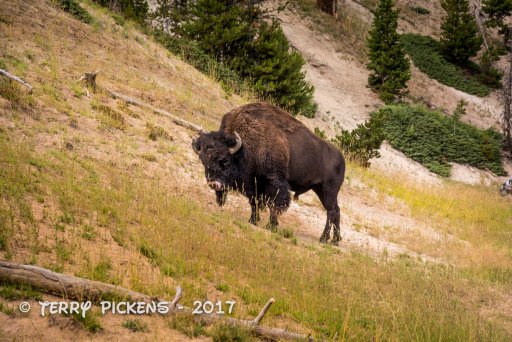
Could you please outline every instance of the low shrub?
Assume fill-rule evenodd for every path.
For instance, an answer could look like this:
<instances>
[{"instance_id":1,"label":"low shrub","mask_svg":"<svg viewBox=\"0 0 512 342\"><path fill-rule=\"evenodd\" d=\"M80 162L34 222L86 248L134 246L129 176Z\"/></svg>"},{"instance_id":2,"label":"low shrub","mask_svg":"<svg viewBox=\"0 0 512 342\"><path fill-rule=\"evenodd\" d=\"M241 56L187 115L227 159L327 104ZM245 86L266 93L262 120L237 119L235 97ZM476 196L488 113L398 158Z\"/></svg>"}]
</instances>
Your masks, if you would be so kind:
<instances>
[{"instance_id":1,"label":"low shrub","mask_svg":"<svg viewBox=\"0 0 512 342\"><path fill-rule=\"evenodd\" d=\"M57 0L57 2L60 8L66 12L70 13L72 15L79 20L85 23L90 24L93 22L93 18L89 13L88 11L81 7L79 3L75 0Z\"/></svg>"},{"instance_id":2,"label":"low shrub","mask_svg":"<svg viewBox=\"0 0 512 342\"><path fill-rule=\"evenodd\" d=\"M370 119L359 125L352 131L342 130L340 132L332 141L343 153L347 158L358 163L359 164L364 167L370 167L370 159L380 157L379 150L384 139L383 123L384 117L376 114L374 114Z\"/></svg>"},{"instance_id":3,"label":"low shrub","mask_svg":"<svg viewBox=\"0 0 512 342\"><path fill-rule=\"evenodd\" d=\"M418 14L425 15L427 15L431 13L430 10L427 9L423 7L419 6L411 6L410 9L414 12Z\"/></svg>"},{"instance_id":4,"label":"low shrub","mask_svg":"<svg viewBox=\"0 0 512 342\"><path fill-rule=\"evenodd\" d=\"M371 115L385 118L383 122L383 130L386 138L392 146L414 160L422 164L431 171L442 176L449 177L451 168L449 162L470 165L483 170L489 170L497 175L506 175L501 160L501 147L502 135L492 129L482 130L468 124L459 121L455 118L448 117L438 112L429 110L420 106L393 105L384 107Z\"/></svg>"},{"instance_id":5,"label":"low shrub","mask_svg":"<svg viewBox=\"0 0 512 342\"><path fill-rule=\"evenodd\" d=\"M500 78L502 76L494 74L490 76L482 72L477 64L470 62L463 68L448 61L442 54L439 42L428 36L424 36L416 34L404 34L401 39L404 45L405 50L419 69L430 77L442 83L467 93L483 97L489 95L492 87L499 87L499 82L494 81L496 77ZM488 81L488 77L492 78Z\"/></svg>"}]
</instances>

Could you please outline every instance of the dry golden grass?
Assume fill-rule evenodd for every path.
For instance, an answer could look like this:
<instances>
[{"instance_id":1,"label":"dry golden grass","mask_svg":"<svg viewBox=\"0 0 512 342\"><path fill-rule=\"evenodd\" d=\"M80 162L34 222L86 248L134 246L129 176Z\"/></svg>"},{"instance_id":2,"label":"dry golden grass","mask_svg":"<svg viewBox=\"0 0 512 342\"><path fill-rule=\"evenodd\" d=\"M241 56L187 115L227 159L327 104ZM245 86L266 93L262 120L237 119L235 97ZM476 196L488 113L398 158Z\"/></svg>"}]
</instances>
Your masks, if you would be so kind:
<instances>
[{"instance_id":1,"label":"dry golden grass","mask_svg":"<svg viewBox=\"0 0 512 342\"><path fill-rule=\"evenodd\" d=\"M462 248L442 255L454 261L455 266L422 263L405 256L396 259L372 258L362 253L343 253L340 249L294 239L293 232L302 223L296 218L284 223L281 235L246 224L247 209L230 206L221 210L216 207L211 193L204 186L203 170L190 148L191 133L154 114L110 99L101 91L87 99L75 82L82 72L100 69L99 87L121 91L209 128L217 127L221 114L245 101L237 96L226 97L220 86L175 58L140 33L130 22L120 28L105 10L87 2L98 23L94 26L84 25L50 6L52 2L40 0L25 8L21 2L0 2L0 59L8 69L18 69L35 88L33 108L40 114L36 120L22 111L11 111L12 99L0 102L0 257L122 285L163 298L171 298L178 283L185 288L184 305L198 299L237 299L235 316L246 318L254 316L271 295L277 299L264 323L346 340L509 340L511 334L508 308L496 305L511 293L510 258L506 253L508 215L500 213L505 206L486 203L497 200L489 189L448 183L439 189L422 188L374 171L364 171L350 165L349 177L357 177L380 195L373 197L364 189L349 190L386 208L386 197L400 198L400 206L389 204L389 210L401 212L421 220L433 220L437 227L470 242L465 255ZM119 116L111 113L122 115L124 131L99 128L103 115L119 123ZM149 138L147 122L166 131L175 140ZM162 322L145 318L150 330ZM397 232L396 239L408 245L409 238ZM243 201L230 195L230 204ZM416 249L430 248L416 241ZM195 331L184 323L182 329Z\"/></svg>"}]
</instances>

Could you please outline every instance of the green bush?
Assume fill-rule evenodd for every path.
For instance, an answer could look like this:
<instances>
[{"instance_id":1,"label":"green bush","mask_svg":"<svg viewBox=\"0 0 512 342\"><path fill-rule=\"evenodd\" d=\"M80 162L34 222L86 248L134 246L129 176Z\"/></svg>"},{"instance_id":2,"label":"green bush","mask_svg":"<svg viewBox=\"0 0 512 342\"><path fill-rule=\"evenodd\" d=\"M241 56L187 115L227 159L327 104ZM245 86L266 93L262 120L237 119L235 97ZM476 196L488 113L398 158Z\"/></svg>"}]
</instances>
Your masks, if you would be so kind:
<instances>
[{"instance_id":1,"label":"green bush","mask_svg":"<svg viewBox=\"0 0 512 342\"><path fill-rule=\"evenodd\" d=\"M132 19L137 22L144 25L148 16L149 10L149 6L147 0L92 0L94 1L102 6L107 7L111 10L120 13L127 19ZM118 19L119 21L119 16L117 19L115 17L116 23Z\"/></svg>"},{"instance_id":2,"label":"green bush","mask_svg":"<svg viewBox=\"0 0 512 342\"><path fill-rule=\"evenodd\" d=\"M369 167L370 163L369 160L373 158L379 158L380 156L379 150L385 137L383 127L383 123L385 119L385 115L374 114L370 119L359 125L352 131L342 130L332 141L343 153L348 158L364 167Z\"/></svg>"},{"instance_id":3,"label":"green bush","mask_svg":"<svg viewBox=\"0 0 512 342\"><path fill-rule=\"evenodd\" d=\"M422 164L433 172L446 177L450 175L450 168L449 161L473 166L480 169L489 170L498 175L506 175L501 160L501 146L502 136L492 129L482 130L435 111L431 111L421 106L394 105L381 108L378 112L372 113L372 116L385 117L383 124L384 133L386 138L392 146L414 160Z\"/></svg>"},{"instance_id":4,"label":"green bush","mask_svg":"<svg viewBox=\"0 0 512 342\"><path fill-rule=\"evenodd\" d=\"M82 8L76 0L57 0L58 4L61 9L69 13L79 20L85 23L90 24L94 21L91 15L83 8Z\"/></svg>"},{"instance_id":5,"label":"green bush","mask_svg":"<svg viewBox=\"0 0 512 342\"><path fill-rule=\"evenodd\" d=\"M427 9L420 6L411 6L410 9L416 13L418 14L425 15L432 13Z\"/></svg>"},{"instance_id":6,"label":"green bush","mask_svg":"<svg viewBox=\"0 0 512 342\"><path fill-rule=\"evenodd\" d=\"M478 66L474 63L469 62L467 68L460 67L450 62L443 56L439 42L428 36L424 36L415 34L404 34L401 39L408 54L419 69L430 77L442 83L467 93L483 97L488 95L491 90L491 86L497 86L496 82L492 82L488 86L482 82L482 75Z\"/></svg>"}]
</instances>

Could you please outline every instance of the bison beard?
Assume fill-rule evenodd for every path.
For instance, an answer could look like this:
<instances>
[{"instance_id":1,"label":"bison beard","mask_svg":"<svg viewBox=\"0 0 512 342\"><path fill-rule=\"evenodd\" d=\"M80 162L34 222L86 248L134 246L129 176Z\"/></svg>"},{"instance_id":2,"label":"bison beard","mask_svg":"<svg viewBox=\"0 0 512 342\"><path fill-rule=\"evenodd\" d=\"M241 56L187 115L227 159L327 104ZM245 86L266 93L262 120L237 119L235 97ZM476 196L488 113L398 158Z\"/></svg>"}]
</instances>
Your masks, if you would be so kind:
<instances>
[{"instance_id":1,"label":"bison beard","mask_svg":"<svg viewBox=\"0 0 512 342\"><path fill-rule=\"evenodd\" d=\"M316 136L301 123L277 107L264 103L256 103L239 107L224 115L219 131L207 133L202 132L193 142L192 146L204 166L207 183L216 193L216 202L221 206L225 203L228 190L237 190L247 197L251 206L250 222L254 224L259 221L259 211L268 206L270 210L269 226L274 227L278 225L278 217L290 206L290 190L295 192L295 197L312 189L316 193L327 212L327 221L320 242L329 241L331 226L334 230L331 243L336 244L340 241L340 212L337 200L337 195L343 181L345 169L345 162L339 150Z\"/></svg>"}]
</instances>

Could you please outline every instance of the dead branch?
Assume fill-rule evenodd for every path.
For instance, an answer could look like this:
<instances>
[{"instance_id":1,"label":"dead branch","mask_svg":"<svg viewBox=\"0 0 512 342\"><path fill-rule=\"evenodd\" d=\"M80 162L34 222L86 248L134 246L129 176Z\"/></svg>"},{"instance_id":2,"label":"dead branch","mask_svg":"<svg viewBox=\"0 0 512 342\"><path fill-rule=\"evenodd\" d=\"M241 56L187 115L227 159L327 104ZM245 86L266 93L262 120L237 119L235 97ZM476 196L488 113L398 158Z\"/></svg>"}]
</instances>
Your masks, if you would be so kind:
<instances>
[{"instance_id":1,"label":"dead branch","mask_svg":"<svg viewBox=\"0 0 512 342\"><path fill-rule=\"evenodd\" d=\"M83 301L88 300L97 302L104 298L112 298L112 296L135 302L145 302L150 303L159 299L121 287L64 274L57 273L37 266L16 264L8 261L0 260L0 283L7 283L19 285L27 285L38 289L43 292L53 294L65 298ZM276 340L286 340L313 341L312 336L290 332L284 329L274 328L258 325L275 299L271 298L254 320L244 320L213 314L196 315L196 319L204 323L213 324L222 321L232 325L243 326L260 336ZM170 315L180 312L192 315L192 309L178 305L179 301L182 297L182 289L178 285L175 297L170 304Z\"/></svg>"},{"instance_id":2,"label":"dead branch","mask_svg":"<svg viewBox=\"0 0 512 342\"><path fill-rule=\"evenodd\" d=\"M171 119L174 123L192 130L199 133L205 131L199 126L194 124L180 118L164 110L159 109L153 106L143 102L139 100L134 99L130 97L113 91L109 91L110 95L114 98L121 99L129 104L149 109L154 112L167 117Z\"/></svg>"},{"instance_id":3,"label":"dead branch","mask_svg":"<svg viewBox=\"0 0 512 342\"><path fill-rule=\"evenodd\" d=\"M28 88L29 93L31 93L33 89L33 87L28 83L22 79L6 71L7 70L0 69L0 74L6 77L19 83Z\"/></svg>"},{"instance_id":4,"label":"dead branch","mask_svg":"<svg viewBox=\"0 0 512 342\"><path fill-rule=\"evenodd\" d=\"M44 292L53 294L64 298L81 300L88 299L94 301L98 301L106 296L113 296L123 298L132 301L137 301L150 302L156 299L141 293L134 292L125 288L113 285L62 274L51 271L37 266L16 264L11 262L0 260L0 282L4 282L31 286L43 290Z\"/></svg>"},{"instance_id":5,"label":"dead branch","mask_svg":"<svg viewBox=\"0 0 512 342\"><path fill-rule=\"evenodd\" d=\"M182 296L182 290L181 286L178 285L176 292L175 298L173 300L170 304L172 309L180 309L180 307L178 305L178 303Z\"/></svg>"},{"instance_id":6,"label":"dead branch","mask_svg":"<svg viewBox=\"0 0 512 342\"><path fill-rule=\"evenodd\" d=\"M260 312L257 317L253 320L253 324L258 326L261 320L264 316L270 307L275 301L274 297L273 299L272 297L265 305Z\"/></svg>"}]
</instances>

